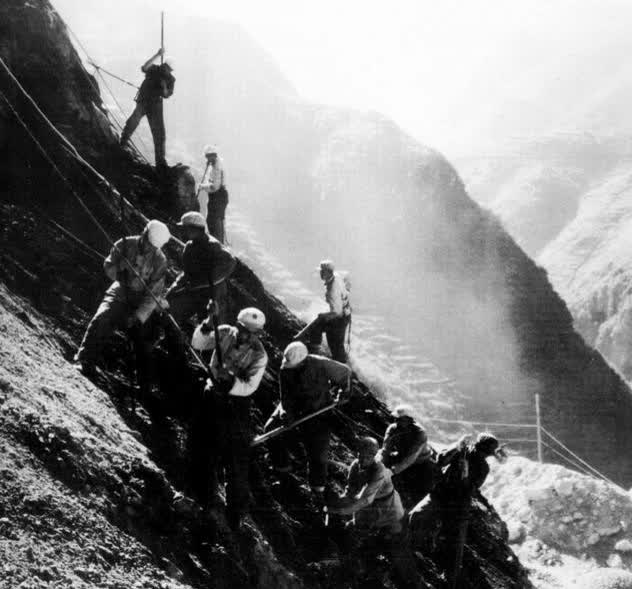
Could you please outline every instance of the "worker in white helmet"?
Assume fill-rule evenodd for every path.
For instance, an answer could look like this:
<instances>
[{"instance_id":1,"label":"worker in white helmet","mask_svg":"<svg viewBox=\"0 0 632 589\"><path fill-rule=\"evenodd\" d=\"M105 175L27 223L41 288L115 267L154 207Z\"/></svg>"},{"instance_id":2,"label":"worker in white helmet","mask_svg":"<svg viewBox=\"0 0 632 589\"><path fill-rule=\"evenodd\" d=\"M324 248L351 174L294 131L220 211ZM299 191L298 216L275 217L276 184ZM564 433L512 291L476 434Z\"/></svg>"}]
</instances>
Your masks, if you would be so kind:
<instances>
[{"instance_id":1,"label":"worker in white helmet","mask_svg":"<svg viewBox=\"0 0 632 589\"><path fill-rule=\"evenodd\" d=\"M226 489L227 513L230 525L237 529L250 503L250 496L248 480L251 435L250 416L250 399L259 386L267 365L268 357L259 336L265 325L265 315L257 308L245 308L238 314L236 326L222 325L218 328L219 342L216 341L212 323L209 317L193 333L192 344L195 349L201 351L212 351L210 369L212 376L200 401L200 405L194 415L190 443L193 492L204 507L214 507L219 500L218 471L222 464L226 466Z\"/></svg>"},{"instance_id":2,"label":"worker in white helmet","mask_svg":"<svg viewBox=\"0 0 632 589\"><path fill-rule=\"evenodd\" d=\"M280 401L277 407L265 425L265 431L270 431L282 425L294 422L301 417L317 411L330 404L335 400L340 401L343 395L350 394L351 371L346 365L324 357L308 353L306 346L301 342L293 342L287 346L284 352L279 378ZM329 416L325 414L309 420L298 428L298 437L305 447L308 459L310 486L317 495L322 496L326 486L328 477L328 459L331 429ZM271 459L280 472L289 471L289 459L287 440L280 437L268 443Z\"/></svg>"},{"instance_id":3,"label":"worker in white helmet","mask_svg":"<svg viewBox=\"0 0 632 589\"><path fill-rule=\"evenodd\" d=\"M208 197L207 210L207 222L209 233L221 243L225 243L225 213L229 198L226 183L225 173L222 160L219 156L217 147L213 145L207 145L204 149L204 154L206 161L206 172L200 183L199 188L200 192L206 193Z\"/></svg>"},{"instance_id":4,"label":"worker in white helmet","mask_svg":"<svg viewBox=\"0 0 632 589\"><path fill-rule=\"evenodd\" d=\"M166 169L165 148L166 135L163 112L163 99L168 98L173 94L176 79L173 75L173 61L169 58L165 58L160 66L153 63L160 57L164 55L164 49L161 48L142 65L141 70L146 76L135 98L136 106L126 123L122 132L120 141L121 145L125 146L141 121L143 116L147 116L155 147L155 163L157 168L162 170Z\"/></svg>"},{"instance_id":5,"label":"worker in white helmet","mask_svg":"<svg viewBox=\"0 0 632 589\"><path fill-rule=\"evenodd\" d=\"M136 343L142 343L137 349L140 371L144 372L146 361L143 327L157 305L156 299L160 300L164 290L167 267L167 260L162 250L171 237L169 230L165 224L153 219L145 227L142 234L123 238L115 243L104 263L104 270L108 278L113 281L106 293L96 313L89 324L75 358L84 372L91 373L100 358L100 354L109 338L117 328L133 328L138 339ZM146 379L140 377L141 386L147 384Z\"/></svg>"}]
</instances>

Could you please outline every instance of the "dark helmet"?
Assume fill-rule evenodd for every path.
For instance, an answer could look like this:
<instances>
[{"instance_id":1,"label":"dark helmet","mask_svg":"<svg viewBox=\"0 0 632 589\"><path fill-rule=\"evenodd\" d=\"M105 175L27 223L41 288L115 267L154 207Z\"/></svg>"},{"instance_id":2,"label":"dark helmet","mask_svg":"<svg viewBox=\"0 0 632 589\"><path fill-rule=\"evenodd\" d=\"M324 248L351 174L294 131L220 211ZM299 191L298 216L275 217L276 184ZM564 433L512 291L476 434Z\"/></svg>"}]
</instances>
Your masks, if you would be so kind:
<instances>
[{"instance_id":1,"label":"dark helmet","mask_svg":"<svg viewBox=\"0 0 632 589\"><path fill-rule=\"evenodd\" d=\"M486 455L493 455L499 448L500 444L497 438L493 434L486 432L482 432L484 433L479 434L474 445L475 449Z\"/></svg>"}]
</instances>

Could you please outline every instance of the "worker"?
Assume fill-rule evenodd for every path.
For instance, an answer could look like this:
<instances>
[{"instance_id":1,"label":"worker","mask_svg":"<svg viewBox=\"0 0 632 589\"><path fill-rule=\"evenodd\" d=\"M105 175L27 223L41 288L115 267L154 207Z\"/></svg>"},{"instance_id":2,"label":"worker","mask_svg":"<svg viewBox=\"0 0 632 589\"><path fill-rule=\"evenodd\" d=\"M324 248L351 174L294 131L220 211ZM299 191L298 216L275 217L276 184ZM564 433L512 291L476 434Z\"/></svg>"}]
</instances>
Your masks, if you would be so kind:
<instances>
[{"instance_id":1,"label":"worker","mask_svg":"<svg viewBox=\"0 0 632 589\"><path fill-rule=\"evenodd\" d=\"M426 551L435 549L440 530L447 529L446 537L452 535L451 542L455 542L454 533L467 519L472 498L489 509L489 503L480 490L490 471L487 459L494 456L500 461L504 461L505 455L496 437L489 433L480 433L473 443L468 435L464 436L455 444L440 452L437 458L437 465L441 472L431 493L415 506L410 513L410 527L412 536L417 539L420 548Z\"/></svg>"},{"instance_id":2,"label":"worker","mask_svg":"<svg viewBox=\"0 0 632 589\"><path fill-rule=\"evenodd\" d=\"M125 237L115 243L103 265L107 277L113 281L87 328L79 349L75 356L75 361L80 365L83 372L89 374L93 372L106 342L116 328L133 328L139 334L139 341L150 347L152 342L147 342L142 333L145 323L156 307L163 293L168 261L161 249L172 238L166 224L156 220L150 220L140 235ZM147 357L143 355L147 350L142 348L138 367L143 366Z\"/></svg>"},{"instance_id":3,"label":"worker","mask_svg":"<svg viewBox=\"0 0 632 589\"><path fill-rule=\"evenodd\" d=\"M280 402L263 428L266 432L291 423L302 417L315 412L335 402L340 402L343 397L350 394L351 370L343 364L320 356L309 354L306 346L301 342L294 342L285 347L279 378ZM328 458L331 430L328 415L321 415L307 421L298 429L298 434L307 452L310 485L317 498L322 499L328 479ZM280 472L289 472L289 456L286 440L277 439L269 443L270 457ZM338 389L336 396L332 395L332 388Z\"/></svg>"},{"instance_id":4,"label":"worker","mask_svg":"<svg viewBox=\"0 0 632 589\"><path fill-rule=\"evenodd\" d=\"M251 437L250 414L250 398L256 392L266 369L268 357L259 336L265 325L265 315L257 308L245 308L238 314L236 326L222 325L218 327L219 341L216 341L212 320L208 318L198 326L193 335L192 344L197 351L213 351L209 367L212 377L208 382L193 420L190 441L191 445L193 493L205 508L215 508L219 502L219 469L225 464L226 496L228 522L233 529L238 529L250 503L249 478L249 458Z\"/></svg>"},{"instance_id":5,"label":"worker","mask_svg":"<svg viewBox=\"0 0 632 589\"><path fill-rule=\"evenodd\" d=\"M154 143L156 168L162 171L166 170L167 165L165 157L165 144L166 136L163 111L163 99L168 98L173 94L176 79L173 75L173 61L166 57L161 65L153 64L157 58L164 56L164 49L161 48L141 66L141 71L146 75L135 98L136 106L126 123L121 135L120 144L125 146L138 126L143 116L147 117Z\"/></svg>"},{"instance_id":6,"label":"worker","mask_svg":"<svg viewBox=\"0 0 632 589\"><path fill-rule=\"evenodd\" d=\"M348 561L346 568L354 574L362 569L362 563L355 563L359 556L367 558L365 543L371 535L377 534L383 542L390 557L396 583L398 587L418 587L419 583L413 556L403 533L403 523L405 512L400 497L391 480L392 472L380 461L378 441L371 437L362 437L359 441L359 445L357 457L349 468L346 489L342 496L333 496L328 499L327 509L329 513L354 516L347 526L347 533L344 537L343 546Z\"/></svg>"},{"instance_id":7,"label":"worker","mask_svg":"<svg viewBox=\"0 0 632 589\"><path fill-rule=\"evenodd\" d=\"M206 193L208 197L207 210L207 221L209 233L221 243L225 243L225 213L229 197L226 187L223 163L218 154L217 148L212 145L207 145L204 150L204 155L206 159L206 171L199 187L200 192Z\"/></svg>"},{"instance_id":8,"label":"worker","mask_svg":"<svg viewBox=\"0 0 632 589\"><path fill-rule=\"evenodd\" d=\"M210 297L217 303L219 321L225 324L227 311L227 279L236 266L236 260L232 254L206 232L206 221L200 212L188 212L183 214L180 221L177 225L182 228L186 241L182 256L183 271L176 279L169 289L166 296L171 313L181 327L195 314L203 315Z\"/></svg>"},{"instance_id":9,"label":"worker","mask_svg":"<svg viewBox=\"0 0 632 589\"><path fill-rule=\"evenodd\" d=\"M296 340L307 340L310 345L320 345L323 333L327 334L327 342L333 359L339 362L346 363L348 358L345 342L350 329L351 321L351 308L348 289L342 276L336 272L333 260L322 260L319 267L320 276L325 285L325 298L330 311L319 313L315 320L296 336Z\"/></svg>"},{"instance_id":10,"label":"worker","mask_svg":"<svg viewBox=\"0 0 632 589\"><path fill-rule=\"evenodd\" d=\"M426 434L423 428L414 418L414 411L410 405L403 404L398 406L391 412L396 421L387 428L380 453L380 458L393 474L393 481L407 507L412 507L430 492L434 484L435 458L435 453L428 443Z\"/></svg>"}]
</instances>

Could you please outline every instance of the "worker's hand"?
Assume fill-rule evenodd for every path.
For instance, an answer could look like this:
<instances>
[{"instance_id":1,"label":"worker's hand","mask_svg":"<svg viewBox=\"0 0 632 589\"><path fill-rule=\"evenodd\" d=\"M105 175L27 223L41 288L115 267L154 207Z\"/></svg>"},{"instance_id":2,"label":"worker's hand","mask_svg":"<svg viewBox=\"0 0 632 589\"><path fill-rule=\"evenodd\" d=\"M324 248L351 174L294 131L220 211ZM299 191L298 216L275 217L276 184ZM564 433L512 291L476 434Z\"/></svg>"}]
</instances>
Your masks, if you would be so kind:
<instances>
[{"instance_id":1,"label":"worker's hand","mask_svg":"<svg viewBox=\"0 0 632 589\"><path fill-rule=\"evenodd\" d=\"M207 310L209 317L216 317L219 313L219 308L217 303L215 300L211 299L208 304L207 306Z\"/></svg>"},{"instance_id":2,"label":"worker's hand","mask_svg":"<svg viewBox=\"0 0 632 589\"><path fill-rule=\"evenodd\" d=\"M165 50L162 46L157 52L156 55L159 56L164 56L165 52Z\"/></svg>"},{"instance_id":3,"label":"worker's hand","mask_svg":"<svg viewBox=\"0 0 632 589\"><path fill-rule=\"evenodd\" d=\"M158 300L158 305L160 310L163 311L167 311L170 307L170 305L167 299L161 296Z\"/></svg>"},{"instance_id":4,"label":"worker's hand","mask_svg":"<svg viewBox=\"0 0 632 589\"><path fill-rule=\"evenodd\" d=\"M200 326L200 330L202 334L206 335L210 334L213 329L212 323L211 321L207 319L207 320L203 321Z\"/></svg>"}]
</instances>

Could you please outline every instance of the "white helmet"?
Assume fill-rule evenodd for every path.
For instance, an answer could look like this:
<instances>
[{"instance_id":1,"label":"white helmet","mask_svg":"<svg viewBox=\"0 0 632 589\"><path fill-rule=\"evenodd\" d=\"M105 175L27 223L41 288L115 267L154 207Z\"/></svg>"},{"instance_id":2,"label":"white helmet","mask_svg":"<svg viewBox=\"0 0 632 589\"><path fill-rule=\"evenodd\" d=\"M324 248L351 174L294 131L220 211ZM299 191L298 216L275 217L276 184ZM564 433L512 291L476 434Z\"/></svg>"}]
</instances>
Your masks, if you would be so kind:
<instances>
[{"instance_id":1,"label":"white helmet","mask_svg":"<svg viewBox=\"0 0 632 589\"><path fill-rule=\"evenodd\" d=\"M156 220L151 220L146 224L145 230L149 242L155 247L159 249L163 247L170 239L171 235L167 226L163 222Z\"/></svg>"},{"instance_id":2,"label":"white helmet","mask_svg":"<svg viewBox=\"0 0 632 589\"><path fill-rule=\"evenodd\" d=\"M190 227L196 227L206 229L206 222L203 215L196 211L190 211L182 215L180 222L175 225L183 227L189 226Z\"/></svg>"},{"instance_id":3,"label":"white helmet","mask_svg":"<svg viewBox=\"0 0 632 589\"><path fill-rule=\"evenodd\" d=\"M216 145L212 144L207 144L204 148L203 152L205 156L212 154L218 155L218 150Z\"/></svg>"},{"instance_id":4,"label":"white helmet","mask_svg":"<svg viewBox=\"0 0 632 589\"><path fill-rule=\"evenodd\" d=\"M289 369L294 368L303 362L308 357L308 350L306 346L303 342L291 342L284 350L281 366L282 369Z\"/></svg>"},{"instance_id":5,"label":"white helmet","mask_svg":"<svg viewBox=\"0 0 632 589\"><path fill-rule=\"evenodd\" d=\"M266 321L265 315L258 309L253 307L243 309L239 314L236 321L252 333L255 333L262 330Z\"/></svg>"},{"instance_id":6,"label":"white helmet","mask_svg":"<svg viewBox=\"0 0 632 589\"><path fill-rule=\"evenodd\" d=\"M414 410L412 406L408 404L400 404L394 408L391 414L394 418L407 417L414 418L415 414Z\"/></svg>"}]
</instances>

